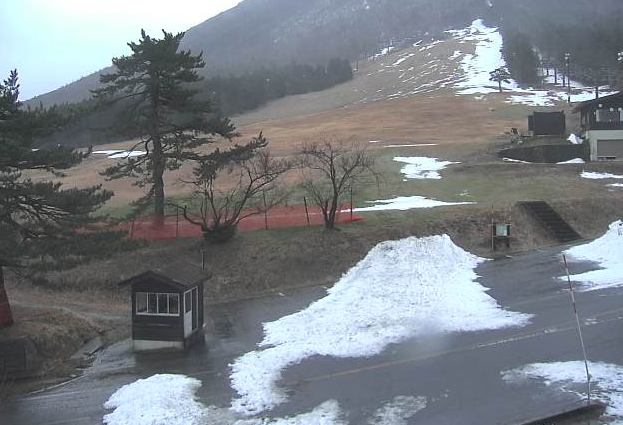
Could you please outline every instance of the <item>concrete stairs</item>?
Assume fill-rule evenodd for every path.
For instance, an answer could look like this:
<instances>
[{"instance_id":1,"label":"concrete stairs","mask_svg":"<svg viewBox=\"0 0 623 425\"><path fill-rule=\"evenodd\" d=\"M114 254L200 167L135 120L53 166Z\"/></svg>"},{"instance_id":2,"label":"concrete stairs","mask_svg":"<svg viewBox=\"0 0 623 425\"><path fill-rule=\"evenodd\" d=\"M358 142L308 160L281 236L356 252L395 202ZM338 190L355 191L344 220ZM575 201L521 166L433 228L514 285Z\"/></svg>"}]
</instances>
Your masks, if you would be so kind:
<instances>
[{"instance_id":1,"label":"concrete stairs","mask_svg":"<svg viewBox=\"0 0 623 425\"><path fill-rule=\"evenodd\" d=\"M528 202L520 202L521 205L547 229L552 236L560 242L563 243L569 242L581 239L581 236L555 211L547 202L541 201L530 201Z\"/></svg>"}]
</instances>

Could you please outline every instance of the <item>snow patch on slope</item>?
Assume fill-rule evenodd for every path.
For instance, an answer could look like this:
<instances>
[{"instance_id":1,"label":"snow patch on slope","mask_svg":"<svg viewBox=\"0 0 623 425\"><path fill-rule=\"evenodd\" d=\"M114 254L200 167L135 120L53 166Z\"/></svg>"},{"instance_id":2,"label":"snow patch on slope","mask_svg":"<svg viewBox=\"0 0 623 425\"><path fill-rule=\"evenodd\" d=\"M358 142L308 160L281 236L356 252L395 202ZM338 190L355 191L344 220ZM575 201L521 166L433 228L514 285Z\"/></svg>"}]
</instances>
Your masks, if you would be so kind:
<instances>
[{"instance_id":1,"label":"snow patch on slope","mask_svg":"<svg viewBox=\"0 0 623 425\"><path fill-rule=\"evenodd\" d=\"M406 163L406 165L399 171L402 173L409 179L441 179L439 172L444 169L449 165L454 164L458 164L458 162L445 161L441 161L436 158L422 157L394 157L393 160L397 162Z\"/></svg>"},{"instance_id":2,"label":"snow patch on slope","mask_svg":"<svg viewBox=\"0 0 623 425\"><path fill-rule=\"evenodd\" d=\"M462 205L471 204L476 204L473 202L448 202L440 201L419 196L403 196L390 199L370 201L366 203L376 204L374 206L354 208L353 212L366 212L377 211L398 210L403 211L413 209L421 209L432 208L442 206Z\"/></svg>"},{"instance_id":3,"label":"snow patch on slope","mask_svg":"<svg viewBox=\"0 0 623 425\"><path fill-rule=\"evenodd\" d=\"M390 344L425 334L474 331L526 325L531 316L502 309L493 298L486 293L487 289L474 281L477 277L474 270L483 260L456 246L447 235L422 238L411 238L381 243L375 247L328 291L328 295L301 311L264 325L264 340L259 344L260 349L243 355L232 364L231 383L241 397L232 401L232 409L239 413L256 414L274 407L286 401L288 395L277 385L284 369L315 355L338 357L367 357L379 354Z\"/></svg>"}]
</instances>

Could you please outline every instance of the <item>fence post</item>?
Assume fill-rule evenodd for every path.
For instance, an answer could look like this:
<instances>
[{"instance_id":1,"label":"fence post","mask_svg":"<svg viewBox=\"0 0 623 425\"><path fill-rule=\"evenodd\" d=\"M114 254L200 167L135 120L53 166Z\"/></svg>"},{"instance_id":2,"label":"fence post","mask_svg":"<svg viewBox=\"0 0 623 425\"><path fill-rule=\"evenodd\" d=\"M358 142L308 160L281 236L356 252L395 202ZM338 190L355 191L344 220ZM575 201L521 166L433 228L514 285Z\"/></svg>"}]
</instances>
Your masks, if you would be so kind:
<instances>
[{"instance_id":1,"label":"fence post","mask_svg":"<svg viewBox=\"0 0 623 425\"><path fill-rule=\"evenodd\" d=\"M353 219L353 190L351 185L350 190L350 220L352 223Z\"/></svg>"},{"instance_id":2,"label":"fence post","mask_svg":"<svg viewBox=\"0 0 623 425\"><path fill-rule=\"evenodd\" d=\"M175 234L176 240L179 236L179 209L176 209L176 236Z\"/></svg>"},{"instance_id":3,"label":"fence post","mask_svg":"<svg viewBox=\"0 0 623 425\"><path fill-rule=\"evenodd\" d=\"M308 226L310 226L310 220L309 216L308 207L306 199L306 197L304 197L304 203L306 215L307 223Z\"/></svg>"},{"instance_id":4,"label":"fence post","mask_svg":"<svg viewBox=\"0 0 623 425\"><path fill-rule=\"evenodd\" d=\"M131 225L130 233L129 237L132 238L133 236L134 227L135 223L135 217L133 217Z\"/></svg>"},{"instance_id":5,"label":"fence post","mask_svg":"<svg viewBox=\"0 0 623 425\"><path fill-rule=\"evenodd\" d=\"M268 226L267 207L265 193L265 191L262 191L264 208L265 227L265 228L267 231L269 227Z\"/></svg>"}]
</instances>

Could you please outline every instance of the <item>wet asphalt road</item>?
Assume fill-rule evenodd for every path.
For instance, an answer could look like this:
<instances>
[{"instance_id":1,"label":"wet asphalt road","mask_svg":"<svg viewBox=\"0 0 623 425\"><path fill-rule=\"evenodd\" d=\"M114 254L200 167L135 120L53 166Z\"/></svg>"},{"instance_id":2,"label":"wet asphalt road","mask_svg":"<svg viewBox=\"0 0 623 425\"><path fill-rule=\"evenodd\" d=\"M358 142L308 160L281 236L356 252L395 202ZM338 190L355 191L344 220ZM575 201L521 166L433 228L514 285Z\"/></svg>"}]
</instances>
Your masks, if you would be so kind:
<instances>
[{"instance_id":1,"label":"wet asphalt road","mask_svg":"<svg viewBox=\"0 0 623 425\"><path fill-rule=\"evenodd\" d=\"M506 383L501 378L501 372L535 362L581 360L581 351L569 296L565 284L553 278L562 274L559 249L539 251L484 263L478 269L479 281L502 306L513 311L535 314L527 327L417 338L388 347L380 356L359 359L311 358L285 371L282 383L290 396L289 401L268 414L275 417L310 411L328 399L337 399L350 424L365 424L375 410L398 395L428 397L429 405L410 419L412 424L511 424L559 410L578 400L577 396L536 380L519 385ZM209 307L206 344L187 353L132 356L128 342L109 348L86 375L63 386L0 405L0 425L20 425L101 424L105 411L102 405L119 386L156 373L180 373L199 378L204 383L197 395L205 405L227 406L234 395L229 386L229 363L238 356L253 349L262 338L261 323L298 311L325 294L324 288L309 288L260 299ZM584 327L583 331L590 360L623 364L623 288L575 293ZM572 273L593 269L596 265L571 263Z\"/></svg>"}]
</instances>

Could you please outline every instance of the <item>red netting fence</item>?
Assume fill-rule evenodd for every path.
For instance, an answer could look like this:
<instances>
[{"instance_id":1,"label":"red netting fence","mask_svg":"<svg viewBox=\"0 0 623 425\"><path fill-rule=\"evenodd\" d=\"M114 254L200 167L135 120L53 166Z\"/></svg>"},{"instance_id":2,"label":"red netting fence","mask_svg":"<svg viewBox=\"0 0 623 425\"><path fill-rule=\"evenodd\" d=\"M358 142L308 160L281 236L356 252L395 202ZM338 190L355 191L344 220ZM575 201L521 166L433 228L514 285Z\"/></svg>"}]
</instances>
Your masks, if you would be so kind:
<instances>
[{"instance_id":1,"label":"red netting fence","mask_svg":"<svg viewBox=\"0 0 623 425\"><path fill-rule=\"evenodd\" d=\"M271 208L266 214L262 213L247 217L240 221L237 229L241 231L277 228L298 227L313 225L324 225L322 213L319 207L310 205L281 205ZM200 227L192 224L183 218L183 214L165 216L164 221L156 221L151 217L141 218L120 224L119 228L126 231L131 238L155 240L166 240L178 238L194 238L203 237ZM336 223L345 223L364 220L361 216L356 216L352 211L350 204L340 205L336 219Z\"/></svg>"}]
</instances>

